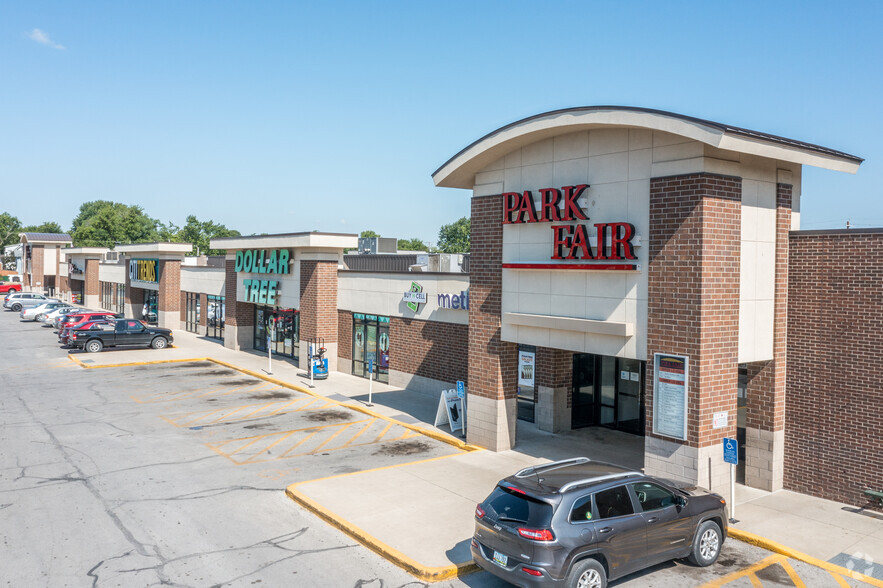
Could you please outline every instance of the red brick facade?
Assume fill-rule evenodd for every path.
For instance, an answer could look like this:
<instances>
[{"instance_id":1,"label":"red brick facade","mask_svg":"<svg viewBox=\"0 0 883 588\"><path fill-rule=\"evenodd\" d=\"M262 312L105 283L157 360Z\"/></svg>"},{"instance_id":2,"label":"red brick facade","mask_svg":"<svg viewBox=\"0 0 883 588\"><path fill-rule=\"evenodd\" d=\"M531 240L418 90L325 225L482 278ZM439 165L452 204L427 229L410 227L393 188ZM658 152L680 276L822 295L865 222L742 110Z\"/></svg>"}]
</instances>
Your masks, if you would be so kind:
<instances>
[{"instance_id":1,"label":"red brick facade","mask_svg":"<svg viewBox=\"0 0 883 588\"><path fill-rule=\"evenodd\" d=\"M338 265L336 261L302 260L300 264L300 340L309 341L316 339L324 339L325 344L337 342L338 334L337 283L337 273Z\"/></svg>"},{"instance_id":2,"label":"red brick facade","mask_svg":"<svg viewBox=\"0 0 883 588\"><path fill-rule=\"evenodd\" d=\"M517 345L501 341L502 237L503 200L499 195L482 197L473 197L471 204L470 307L469 311L468 376L469 394L492 399L516 398Z\"/></svg>"},{"instance_id":3,"label":"red brick facade","mask_svg":"<svg viewBox=\"0 0 883 588\"><path fill-rule=\"evenodd\" d=\"M353 312L342 310L338 310L338 357L345 359L352 360Z\"/></svg>"},{"instance_id":4,"label":"red brick facade","mask_svg":"<svg viewBox=\"0 0 883 588\"><path fill-rule=\"evenodd\" d=\"M702 173L651 179L648 290L646 429L649 436L653 425L653 353L672 353L689 356L687 444L696 447L708 446L736 433L736 401L738 370L739 294L741 219L741 179ZM729 427L712 430L712 414L721 411L729 412Z\"/></svg>"},{"instance_id":5,"label":"red brick facade","mask_svg":"<svg viewBox=\"0 0 883 588\"><path fill-rule=\"evenodd\" d=\"M800 492L857 505L866 505L863 489L883 490L883 330L883 229L867 230L795 232L791 234L789 263L787 406L785 428L785 488Z\"/></svg>"},{"instance_id":6,"label":"red brick facade","mask_svg":"<svg viewBox=\"0 0 883 588\"><path fill-rule=\"evenodd\" d=\"M182 308L180 288L180 274L181 260L159 260L158 311L169 312L178 312Z\"/></svg>"},{"instance_id":7,"label":"red brick facade","mask_svg":"<svg viewBox=\"0 0 883 588\"><path fill-rule=\"evenodd\" d=\"M572 406L573 368L573 352L543 347L538 347L536 351L536 385L557 389L567 389L567 407Z\"/></svg>"},{"instance_id":8,"label":"red brick facade","mask_svg":"<svg viewBox=\"0 0 883 588\"><path fill-rule=\"evenodd\" d=\"M446 382L461 380L466 381L467 373L468 329L467 325L393 317L390 321L390 369Z\"/></svg>"},{"instance_id":9,"label":"red brick facade","mask_svg":"<svg viewBox=\"0 0 883 588\"><path fill-rule=\"evenodd\" d=\"M85 296L100 296L99 275L99 259L95 258L96 259L86 259L84 272L85 276Z\"/></svg>"},{"instance_id":10,"label":"red brick facade","mask_svg":"<svg viewBox=\"0 0 883 588\"><path fill-rule=\"evenodd\" d=\"M254 325L254 305L237 301L238 274L234 271L236 262L230 258L225 261L225 284L226 324L235 327L250 327Z\"/></svg>"}]
</instances>

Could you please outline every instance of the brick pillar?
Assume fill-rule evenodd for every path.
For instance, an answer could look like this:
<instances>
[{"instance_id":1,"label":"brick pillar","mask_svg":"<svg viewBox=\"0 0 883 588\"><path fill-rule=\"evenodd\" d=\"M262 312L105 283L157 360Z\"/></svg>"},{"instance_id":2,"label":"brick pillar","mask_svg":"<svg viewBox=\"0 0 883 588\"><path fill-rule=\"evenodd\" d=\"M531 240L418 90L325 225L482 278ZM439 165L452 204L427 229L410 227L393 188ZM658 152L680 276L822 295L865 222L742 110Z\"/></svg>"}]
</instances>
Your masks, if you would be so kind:
<instances>
[{"instance_id":1,"label":"brick pillar","mask_svg":"<svg viewBox=\"0 0 883 588\"><path fill-rule=\"evenodd\" d=\"M124 314L126 317L141 318L142 314L142 309L144 302L144 296L143 289L133 286L130 280L129 272L125 271L125 299ZM125 265L128 269L128 264Z\"/></svg>"},{"instance_id":2,"label":"brick pillar","mask_svg":"<svg viewBox=\"0 0 883 588\"><path fill-rule=\"evenodd\" d=\"M238 278L235 269L235 260L231 258L225 260L225 318L224 343L225 347L235 350L254 348L254 305L237 301Z\"/></svg>"},{"instance_id":3,"label":"brick pillar","mask_svg":"<svg viewBox=\"0 0 883 588\"><path fill-rule=\"evenodd\" d=\"M791 224L792 185L777 184L776 200L775 292L773 336L773 360L749 364L746 415L746 457L745 480L747 485L769 491L780 490L783 486L784 467L786 370L787 362L787 322L789 235Z\"/></svg>"},{"instance_id":4,"label":"brick pillar","mask_svg":"<svg viewBox=\"0 0 883 588\"><path fill-rule=\"evenodd\" d=\"M517 344L501 342L502 241L503 227L501 222L503 217L502 198L498 195L471 198L471 234L468 366L467 442L497 451L514 448L516 438L517 404L516 372L517 368Z\"/></svg>"},{"instance_id":5,"label":"brick pillar","mask_svg":"<svg viewBox=\"0 0 883 588\"><path fill-rule=\"evenodd\" d=\"M32 245L31 262L32 282L33 290L36 292L43 292L46 286L44 275L44 245Z\"/></svg>"},{"instance_id":6,"label":"brick pillar","mask_svg":"<svg viewBox=\"0 0 883 588\"><path fill-rule=\"evenodd\" d=\"M84 271L84 298L83 302L85 307L92 309L96 309L100 308L100 293L99 270L99 259L86 259Z\"/></svg>"},{"instance_id":7,"label":"brick pillar","mask_svg":"<svg viewBox=\"0 0 883 588\"><path fill-rule=\"evenodd\" d=\"M567 431L571 429L571 421L570 398L572 394L573 374L573 352L543 347L538 347L536 354L536 406L535 421L539 429L552 432Z\"/></svg>"},{"instance_id":8,"label":"brick pillar","mask_svg":"<svg viewBox=\"0 0 883 588\"><path fill-rule=\"evenodd\" d=\"M337 297L338 285L337 278L338 262L322 260L300 260L300 301L299 305L300 315L300 365L306 367L309 341L323 337L329 366L336 366L338 354L337 346L338 330L338 320Z\"/></svg>"},{"instance_id":9,"label":"brick pillar","mask_svg":"<svg viewBox=\"0 0 883 588\"><path fill-rule=\"evenodd\" d=\"M199 307L200 309L199 316L200 334L205 334L205 329L207 325L208 299L206 293L199 293Z\"/></svg>"},{"instance_id":10,"label":"brick pillar","mask_svg":"<svg viewBox=\"0 0 883 588\"><path fill-rule=\"evenodd\" d=\"M159 264L158 305L157 326L173 329L181 329L180 309L181 305L180 286L180 274L181 260L177 259L171 260L160 259Z\"/></svg>"},{"instance_id":11,"label":"brick pillar","mask_svg":"<svg viewBox=\"0 0 883 588\"><path fill-rule=\"evenodd\" d=\"M741 235L741 179L704 173L651 179L648 281L648 351L646 408L645 469L649 474L662 475L716 489L726 488L729 483L729 468L723 463L722 437L736 437L738 368L739 290ZM669 353L688 356L689 360L688 400L686 440L681 441L653 434L653 353ZM712 415L717 412L728 412L728 426L712 430Z\"/></svg>"}]
</instances>

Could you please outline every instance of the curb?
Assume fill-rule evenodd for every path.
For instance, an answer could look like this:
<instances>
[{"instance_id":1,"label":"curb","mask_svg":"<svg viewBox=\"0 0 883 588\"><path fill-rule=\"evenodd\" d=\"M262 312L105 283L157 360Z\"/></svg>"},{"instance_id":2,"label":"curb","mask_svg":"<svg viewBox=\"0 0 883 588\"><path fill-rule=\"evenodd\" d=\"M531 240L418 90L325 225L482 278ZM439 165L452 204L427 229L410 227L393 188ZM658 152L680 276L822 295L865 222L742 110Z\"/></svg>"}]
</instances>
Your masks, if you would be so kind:
<instances>
[{"instance_id":1,"label":"curb","mask_svg":"<svg viewBox=\"0 0 883 588\"><path fill-rule=\"evenodd\" d=\"M424 566L395 549L378 540L361 529L349 523L304 495L294 488L299 484L292 484L286 488L285 493L293 501L387 560L419 579L429 582L436 582L466 575L477 571L481 569L472 561L440 567L432 567Z\"/></svg>"},{"instance_id":2,"label":"curb","mask_svg":"<svg viewBox=\"0 0 883 588\"><path fill-rule=\"evenodd\" d=\"M766 538L746 531L729 527L728 536L749 544L765 549L808 564L845 577L866 583L879 588L883 588L883 581L848 569L814 557L798 551Z\"/></svg>"}]
</instances>

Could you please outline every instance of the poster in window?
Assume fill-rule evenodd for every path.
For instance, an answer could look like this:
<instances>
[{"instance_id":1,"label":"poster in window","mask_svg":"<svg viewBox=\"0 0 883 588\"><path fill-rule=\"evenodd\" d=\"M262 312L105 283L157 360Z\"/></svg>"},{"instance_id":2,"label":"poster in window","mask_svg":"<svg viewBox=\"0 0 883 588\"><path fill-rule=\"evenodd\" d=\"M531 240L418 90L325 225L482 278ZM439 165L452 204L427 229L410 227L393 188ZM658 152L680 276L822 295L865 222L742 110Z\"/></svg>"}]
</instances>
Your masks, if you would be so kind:
<instances>
[{"instance_id":1,"label":"poster in window","mask_svg":"<svg viewBox=\"0 0 883 588\"><path fill-rule=\"evenodd\" d=\"M380 367L386 369L389 365L389 334L386 332L381 332L379 338Z\"/></svg>"},{"instance_id":2,"label":"poster in window","mask_svg":"<svg viewBox=\"0 0 883 588\"><path fill-rule=\"evenodd\" d=\"M535 380L535 352L519 351L518 378L518 384L521 386L533 387Z\"/></svg>"},{"instance_id":3,"label":"poster in window","mask_svg":"<svg viewBox=\"0 0 883 588\"><path fill-rule=\"evenodd\" d=\"M675 355L662 354L656 353L654 357L654 367L653 432L662 435L686 441L687 426L688 357Z\"/></svg>"}]
</instances>

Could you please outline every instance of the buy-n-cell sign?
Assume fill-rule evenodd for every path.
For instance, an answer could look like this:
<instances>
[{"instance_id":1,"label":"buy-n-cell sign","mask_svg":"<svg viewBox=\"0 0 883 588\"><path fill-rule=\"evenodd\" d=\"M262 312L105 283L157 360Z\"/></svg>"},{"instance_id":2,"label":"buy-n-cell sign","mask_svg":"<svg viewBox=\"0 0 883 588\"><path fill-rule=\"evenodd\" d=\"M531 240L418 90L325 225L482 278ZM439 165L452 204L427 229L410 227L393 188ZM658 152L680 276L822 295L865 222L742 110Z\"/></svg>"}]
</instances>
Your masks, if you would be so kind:
<instances>
[{"instance_id":1,"label":"buy-n-cell sign","mask_svg":"<svg viewBox=\"0 0 883 588\"><path fill-rule=\"evenodd\" d=\"M504 263L503 268L550 269L581 269L636 270L637 266L633 261L637 260L634 250L635 227L629 222L586 223L591 219L581 210L578 200L589 185L581 184L559 188L544 188L539 190L539 207L533 193L529 190L522 193L510 192L502 194L504 211L502 222L508 224L549 222L552 233L552 249L551 260L572 261L578 260L585 263Z\"/></svg>"}]
</instances>

